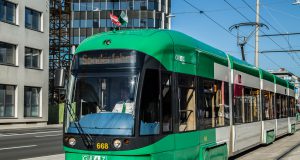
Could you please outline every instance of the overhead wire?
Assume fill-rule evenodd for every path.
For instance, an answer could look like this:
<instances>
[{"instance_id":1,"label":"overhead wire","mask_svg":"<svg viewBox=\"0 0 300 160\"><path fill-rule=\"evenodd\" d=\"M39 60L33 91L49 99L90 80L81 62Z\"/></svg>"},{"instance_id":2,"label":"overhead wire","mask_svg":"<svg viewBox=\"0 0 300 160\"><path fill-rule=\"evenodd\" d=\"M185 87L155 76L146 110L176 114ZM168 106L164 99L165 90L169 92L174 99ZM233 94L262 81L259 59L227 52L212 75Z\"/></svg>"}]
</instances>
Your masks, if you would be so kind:
<instances>
[{"instance_id":1,"label":"overhead wire","mask_svg":"<svg viewBox=\"0 0 300 160\"><path fill-rule=\"evenodd\" d=\"M193 8L197 10L199 14L203 14L204 15L218 26L234 37L236 38L237 37L233 34L223 26L219 23L209 16L202 10L192 4L186 0L183 1L185 2ZM263 55L274 64L280 68L280 65L278 64L269 57L267 55ZM245 44L247 45L254 49L255 47L249 44Z\"/></svg>"},{"instance_id":2,"label":"overhead wire","mask_svg":"<svg viewBox=\"0 0 300 160\"><path fill-rule=\"evenodd\" d=\"M237 9L226 0L223 1L225 2L238 13L243 17L250 22L251 20L248 18ZM280 68L280 65L278 64L269 57L268 56L263 54L264 56L274 64ZM247 45L253 48L255 48L255 47L249 44Z\"/></svg>"},{"instance_id":3,"label":"overhead wire","mask_svg":"<svg viewBox=\"0 0 300 160\"><path fill-rule=\"evenodd\" d=\"M272 25L264 18L260 15L258 16L264 21L273 29L278 33L280 34L280 31L277 29ZM284 50L283 47L282 47L270 37L268 36L266 37L269 39L280 48L283 50ZM249 8L255 13L257 12L248 4L250 3L248 3L244 0L242 0L244 4L246 4L248 7ZM294 56L289 53L287 53L292 59L296 64L300 65L299 62L296 61ZM292 45L291 47L289 40L284 36L284 38L287 42L290 48L292 49ZM259 31L263 32L265 35L265 32L261 30ZM227 0L223 0L225 1ZM299 56L298 58L300 58Z\"/></svg>"}]
</instances>

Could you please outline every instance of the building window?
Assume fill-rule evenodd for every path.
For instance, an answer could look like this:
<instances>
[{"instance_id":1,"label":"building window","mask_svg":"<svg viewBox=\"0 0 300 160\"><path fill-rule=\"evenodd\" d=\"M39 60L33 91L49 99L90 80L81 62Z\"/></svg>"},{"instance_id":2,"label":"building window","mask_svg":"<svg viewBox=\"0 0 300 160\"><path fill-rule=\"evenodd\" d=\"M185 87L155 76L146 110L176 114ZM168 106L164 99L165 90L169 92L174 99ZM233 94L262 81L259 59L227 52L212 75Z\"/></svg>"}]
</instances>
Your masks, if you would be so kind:
<instances>
[{"instance_id":1,"label":"building window","mask_svg":"<svg viewBox=\"0 0 300 160\"><path fill-rule=\"evenodd\" d=\"M15 24L16 22L16 4L10 2L5 0L0 0L0 21L11 23Z\"/></svg>"},{"instance_id":2,"label":"building window","mask_svg":"<svg viewBox=\"0 0 300 160\"><path fill-rule=\"evenodd\" d=\"M15 101L15 86L9 85L1 85L0 83L0 117L14 117Z\"/></svg>"},{"instance_id":3,"label":"building window","mask_svg":"<svg viewBox=\"0 0 300 160\"><path fill-rule=\"evenodd\" d=\"M24 90L24 117L37 117L39 116L40 100L40 88L34 87L25 87Z\"/></svg>"},{"instance_id":4,"label":"building window","mask_svg":"<svg viewBox=\"0 0 300 160\"><path fill-rule=\"evenodd\" d=\"M25 24L26 28L35 30L40 31L41 31L41 12L36 11L28 8L26 8L25 11Z\"/></svg>"},{"instance_id":5,"label":"building window","mask_svg":"<svg viewBox=\"0 0 300 160\"><path fill-rule=\"evenodd\" d=\"M31 48L25 47L25 67L28 68L40 68L40 62L41 50L39 50Z\"/></svg>"},{"instance_id":6,"label":"building window","mask_svg":"<svg viewBox=\"0 0 300 160\"><path fill-rule=\"evenodd\" d=\"M16 45L8 44L9 43L0 42L0 64L2 64L15 65L16 53Z\"/></svg>"}]
</instances>

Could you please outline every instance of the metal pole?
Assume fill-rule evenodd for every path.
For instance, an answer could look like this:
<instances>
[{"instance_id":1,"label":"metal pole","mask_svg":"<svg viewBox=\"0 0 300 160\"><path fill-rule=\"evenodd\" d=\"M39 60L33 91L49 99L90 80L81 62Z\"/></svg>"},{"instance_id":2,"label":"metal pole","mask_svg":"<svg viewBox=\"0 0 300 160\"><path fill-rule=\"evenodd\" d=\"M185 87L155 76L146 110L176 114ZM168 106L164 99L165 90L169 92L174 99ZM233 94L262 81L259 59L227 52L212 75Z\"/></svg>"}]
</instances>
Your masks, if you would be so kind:
<instances>
[{"instance_id":1,"label":"metal pole","mask_svg":"<svg viewBox=\"0 0 300 160\"><path fill-rule=\"evenodd\" d=\"M255 44L255 66L258 67L259 67L259 57L258 53L259 47L259 4L260 6L259 2L261 1L257 0L256 1L256 29Z\"/></svg>"}]
</instances>

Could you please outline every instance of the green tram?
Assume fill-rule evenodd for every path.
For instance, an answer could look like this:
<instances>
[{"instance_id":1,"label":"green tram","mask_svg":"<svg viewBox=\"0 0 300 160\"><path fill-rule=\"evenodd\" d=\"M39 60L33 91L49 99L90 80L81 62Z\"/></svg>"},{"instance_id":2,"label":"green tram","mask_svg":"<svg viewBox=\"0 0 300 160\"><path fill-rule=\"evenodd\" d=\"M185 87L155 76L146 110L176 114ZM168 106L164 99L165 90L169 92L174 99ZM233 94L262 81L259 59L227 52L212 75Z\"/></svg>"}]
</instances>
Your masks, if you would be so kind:
<instances>
[{"instance_id":1,"label":"green tram","mask_svg":"<svg viewBox=\"0 0 300 160\"><path fill-rule=\"evenodd\" d=\"M295 101L294 86L288 82L223 52L176 31L164 30L127 30L98 34L87 39L79 45L72 61L71 74L67 87L68 96L65 109L64 130L64 136L63 140L66 159L73 160L168 160L225 159L260 144L268 144L273 142L277 137L295 132Z\"/></svg>"}]
</instances>

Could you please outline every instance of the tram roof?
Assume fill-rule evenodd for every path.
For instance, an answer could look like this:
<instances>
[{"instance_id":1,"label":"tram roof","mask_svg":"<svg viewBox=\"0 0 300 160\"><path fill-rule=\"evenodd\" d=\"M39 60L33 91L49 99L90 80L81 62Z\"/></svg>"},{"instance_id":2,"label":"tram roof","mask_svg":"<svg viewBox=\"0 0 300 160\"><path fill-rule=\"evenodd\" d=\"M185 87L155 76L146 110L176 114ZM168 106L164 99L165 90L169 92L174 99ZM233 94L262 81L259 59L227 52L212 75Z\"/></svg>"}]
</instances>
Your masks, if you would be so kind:
<instances>
[{"instance_id":1,"label":"tram roof","mask_svg":"<svg viewBox=\"0 0 300 160\"><path fill-rule=\"evenodd\" d=\"M200 58L202 54L208 55L212 58L218 63L228 66L228 61L226 53L197 40L185 34L175 31L171 30L153 29L139 29L137 30L121 30L117 31L105 32L98 34L92 36L86 39L80 44L76 50L75 54L82 52L96 50L124 49L131 50L136 50L148 54L161 61L165 67L171 69L172 64L174 59L173 54L174 50L176 53L176 47L180 48L181 47L188 48L196 50L200 53ZM288 82L266 71L259 69L252 65L246 62L236 58L228 54L230 60L230 64L231 68L254 76L262 78L269 81L283 86L288 87L287 83ZM105 43L108 39L111 43L108 45Z\"/></svg>"}]
</instances>

